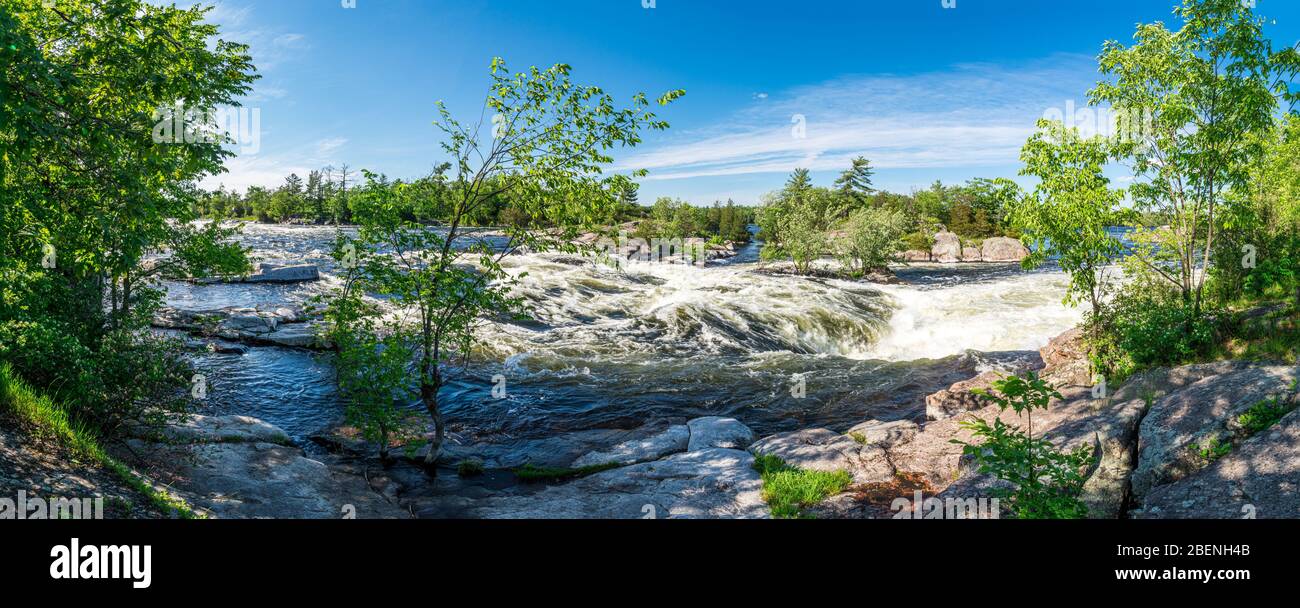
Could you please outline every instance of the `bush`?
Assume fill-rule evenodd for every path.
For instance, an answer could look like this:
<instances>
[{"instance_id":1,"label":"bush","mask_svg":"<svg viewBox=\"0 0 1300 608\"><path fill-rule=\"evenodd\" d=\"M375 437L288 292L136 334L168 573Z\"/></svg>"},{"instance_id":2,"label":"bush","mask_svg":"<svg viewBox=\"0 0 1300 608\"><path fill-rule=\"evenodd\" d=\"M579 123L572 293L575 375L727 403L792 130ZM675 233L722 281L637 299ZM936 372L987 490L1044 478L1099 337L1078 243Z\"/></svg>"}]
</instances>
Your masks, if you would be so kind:
<instances>
[{"instance_id":1,"label":"bush","mask_svg":"<svg viewBox=\"0 0 1300 608\"><path fill-rule=\"evenodd\" d=\"M846 222L844 227L846 234L835 243L838 256L846 271L852 276L859 277L871 271L886 268L893 260L898 248L900 239L906 230L907 220L901 212L872 208L864 208L853 213Z\"/></svg>"},{"instance_id":2,"label":"bush","mask_svg":"<svg viewBox=\"0 0 1300 608\"><path fill-rule=\"evenodd\" d=\"M1191 305L1182 301L1173 291L1141 283L1128 285L1098 316L1090 315L1087 321L1093 347L1094 367L1105 374L1113 382L1119 382L1136 371L1153 366L1183 364L1204 358L1212 352L1215 345L1216 325L1211 316L1197 313Z\"/></svg>"},{"instance_id":3,"label":"bush","mask_svg":"<svg viewBox=\"0 0 1300 608\"><path fill-rule=\"evenodd\" d=\"M98 435L111 437L129 425L159 426L173 416L188 411L190 402L188 391L194 371L183 356L183 346L179 341L150 334L122 330L105 334L98 351L90 351L53 321L11 322L0 324L0 362L8 362L17 374L64 405L75 423L91 428Z\"/></svg>"},{"instance_id":4,"label":"bush","mask_svg":"<svg viewBox=\"0 0 1300 608\"><path fill-rule=\"evenodd\" d=\"M1062 397L1055 389L1029 371L1024 377L1013 376L994 382L993 387L998 393L983 393L1003 410L1010 408L1027 418L1027 429L1022 431L995 418L992 425L981 419L961 423L983 441L980 445L953 439L953 443L962 445L965 456L974 458L981 473L991 475L1012 485L1011 489L993 489L995 495L1008 502L1015 516L1022 519L1074 519L1087 517L1087 508L1079 498L1087 478L1083 473L1095 460L1090 446L1084 446L1069 452L1060 451L1050 441L1033 437L1032 414L1033 409L1047 409L1052 399Z\"/></svg>"}]
</instances>

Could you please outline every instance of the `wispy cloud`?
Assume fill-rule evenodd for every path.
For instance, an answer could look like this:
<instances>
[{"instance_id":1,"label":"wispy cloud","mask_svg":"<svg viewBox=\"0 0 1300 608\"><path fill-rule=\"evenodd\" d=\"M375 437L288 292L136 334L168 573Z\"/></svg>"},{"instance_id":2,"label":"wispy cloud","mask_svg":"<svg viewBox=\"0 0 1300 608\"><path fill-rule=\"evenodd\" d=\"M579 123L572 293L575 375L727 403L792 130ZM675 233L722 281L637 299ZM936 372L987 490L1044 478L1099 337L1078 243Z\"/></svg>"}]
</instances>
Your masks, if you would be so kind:
<instances>
[{"instance_id":1,"label":"wispy cloud","mask_svg":"<svg viewBox=\"0 0 1300 608\"><path fill-rule=\"evenodd\" d=\"M348 143L348 139L339 137L326 139L317 142L316 147L316 155L320 158L329 158L337 151Z\"/></svg>"},{"instance_id":2,"label":"wispy cloud","mask_svg":"<svg viewBox=\"0 0 1300 608\"><path fill-rule=\"evenodd\" d=\"M983 64L958 65L941 72L901 76L887 74L850 77L773 94L729 117L716 127L682 134L667 144L626 157L617 169L647 168L652 181L788 172L797 166L817 171L843 169L853 157L864 154L880 169L922 169L994 166L1017 163L1019 150L1037 120L1048 108L1062 108L1069 99L1082 107L1085 92L1095 78L1095 62L1086 56L1064 55L1014 67Z\"/></svg>"}]
</instances>

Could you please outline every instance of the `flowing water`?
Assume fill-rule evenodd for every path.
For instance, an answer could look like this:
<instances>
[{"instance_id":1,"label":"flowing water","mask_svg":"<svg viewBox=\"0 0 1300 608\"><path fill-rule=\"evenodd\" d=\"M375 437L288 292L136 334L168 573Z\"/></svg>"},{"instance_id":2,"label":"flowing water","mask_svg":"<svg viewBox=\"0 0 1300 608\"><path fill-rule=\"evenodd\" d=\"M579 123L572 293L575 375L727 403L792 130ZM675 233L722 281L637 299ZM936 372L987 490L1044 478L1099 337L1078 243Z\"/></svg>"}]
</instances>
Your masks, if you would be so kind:
<instances>
[{"instance_id":1,"label":"flowing water","mask_svg":"<svg viewBox=\"0 0 1300 608\"><path fill-rule=\"evenodd\" d=\"M1014 265L912 266L898 271L906 286L774 274L759 268L756 244L728 262L704 267L641 262L614 269L576 256L527 254L506 258L507 271L523 277L517 290L530 306L532 321L489 325L468 365L455 367L443 395L450 427L461 439L521 438L596 427L632 428L647 421L711 415L734 415L761 434L818 425L840 430L869 418L885 420L923 417L923 396L980 371L1031 359L1049 339L1077 323L1081 312L1061 305L1068 279L1058 270L1023 272ZM330 356L269 346L241 355L203 355L197 363L210 382L209 406L213 411L259 416L301 439L340 421L342 408L333 390ZM321 283L289 286L169 284L168 305L190 309L301 303L335 283L327 253L335 235L333 228L248 226L240 239L261 259L318 263L327 274ZM493 398L491 388L504 377L506 398Z\"/></svg>"}]
</instances>

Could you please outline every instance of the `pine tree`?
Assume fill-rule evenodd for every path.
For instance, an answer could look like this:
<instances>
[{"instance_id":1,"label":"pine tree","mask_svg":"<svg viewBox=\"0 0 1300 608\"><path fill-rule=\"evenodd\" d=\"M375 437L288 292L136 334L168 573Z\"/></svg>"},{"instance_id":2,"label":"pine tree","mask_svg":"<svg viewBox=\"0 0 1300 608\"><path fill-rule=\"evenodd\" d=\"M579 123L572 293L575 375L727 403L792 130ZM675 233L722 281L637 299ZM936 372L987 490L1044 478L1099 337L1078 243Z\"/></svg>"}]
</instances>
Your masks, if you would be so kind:
<instances>
[{"instance_id":1,"label":"pine tree","mask_svg":"<svg viewBox=\"0 0 1300 608\"><path fill-rule=\"evenodd\" d=\"M844 172L835 182L836 190L861 202L865 202L870 195L875 192L872 182L872 177L874 173L869 160L864 157L858 157L852 160L852 167Z\"/></svg>"},{"instance_id":2,"label":"pine tree","mask_svg":"<svg viewBox=\"0 0 1300 608\"><path fill-rule=\"evenodd\" d=\"M785 187L785 192L792 196L800 196L812 188L812 183L809 170L804 168L796 168L789 179Z\"/></svg>"}]
</instances>

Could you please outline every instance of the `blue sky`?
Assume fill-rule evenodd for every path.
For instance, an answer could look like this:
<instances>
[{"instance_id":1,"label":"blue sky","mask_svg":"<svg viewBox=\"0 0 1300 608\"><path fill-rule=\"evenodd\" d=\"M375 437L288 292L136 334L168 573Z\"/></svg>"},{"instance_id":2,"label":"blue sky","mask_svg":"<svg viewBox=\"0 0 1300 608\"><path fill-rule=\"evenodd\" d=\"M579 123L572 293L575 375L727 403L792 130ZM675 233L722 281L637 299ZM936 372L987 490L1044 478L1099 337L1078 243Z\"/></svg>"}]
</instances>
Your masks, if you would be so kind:
<instances>
[{"instance_id":1,"label":"blue sky","mask_svg":"<svg viewBox=\"0 0 1300 608\"><path fill-rule=\"evenodd\" d=\"M444 99L456 116L479 116L491 57L502 56L513 69L568 62L578 83L600 85L622 100L641 90L652 96L681 87L688 95L660 113L674 128L648 136L642 146L616 153L616 170L647 168L640 200L673 195L701 204L730 198L749 205L780 186L795 166L812 168L815 182L828 185L853 156L866 155L877 167L877 187L905 192L939 180L958 183L973 177L1015 177L1018 151L1037 119L1050 110L1085 105L1085 93L1097 78L1095 57L1105 39L1129 40L1137 23L1172 19L1173 0L958 0L948 9L943 0L656 0L650 9L640 0L355 0L356 8L344 8L344 0L219 0L209 19L222 25L223 38L249 43L262 77L245 104L261 113L261 141L257 154L242 154L228 163L231 172L205 182L205 186L278 185L288 173L344 163L400 177L418 177L442 160L433 103ZM1300 38L1300 1L1257 0L1258 12L1277 21L1266 31L1281 45Z\"/></svg>"}]
</instances>

